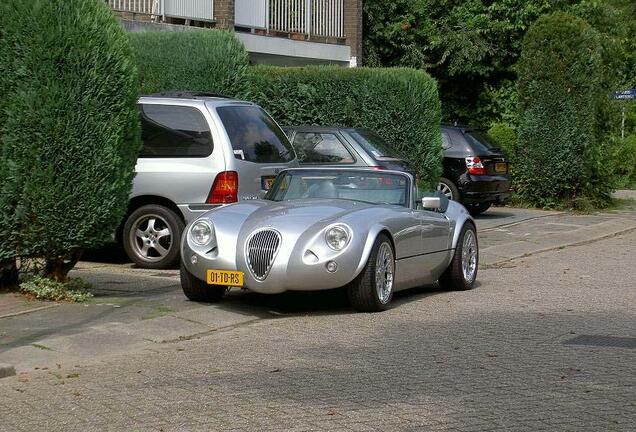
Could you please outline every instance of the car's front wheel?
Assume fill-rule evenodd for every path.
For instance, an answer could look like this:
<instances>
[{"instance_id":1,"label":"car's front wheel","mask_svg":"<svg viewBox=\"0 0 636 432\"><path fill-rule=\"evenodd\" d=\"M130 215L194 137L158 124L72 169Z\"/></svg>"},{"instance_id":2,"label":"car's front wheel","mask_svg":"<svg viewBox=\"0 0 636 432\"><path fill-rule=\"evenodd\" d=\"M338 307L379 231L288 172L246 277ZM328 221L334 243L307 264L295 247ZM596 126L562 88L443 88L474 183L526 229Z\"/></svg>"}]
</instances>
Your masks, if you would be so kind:
<instances>
[{"instance_id":1,"label":"car's front wheel","mask_svg":"<svg viewBox=\"0 0 636 432\"><path fill-rule=\"evenodd\" d=\"M124 226L122 238L124 248L129 258L139 267L153 269L165 269L175 266L179 259L179 243L185 224L175 212L163 206L157 205L146 205L135 210L128 217Z\"/></svg>"},{"instance_id":2,"label":"car's front wheel","mask_svg":"<svg viewBox=\"0 0 636 432\"><path fill-rule=\"evenodd\" d=\"M475 227L472 222L466 222L462 228L452 260L449 266L439 279L440 284L444 289L453 290L468 290L473 288L477 276L479 256L477 235Z\"/></svg>"},{"instance_id":3,"label":"car's front wheel","mask_svg":"<svg viewBox=\"0 0 636 432\"><path fill-rule=\"evenodd\" d=\"M376 240L366 265L360 274L351 282L347 288L350 301L352 305L356 310L364 312L375 312L382 311L387 309L393 297L393 291L395 275L395 260L393 247L389 238L384 234L380 234Z\"/></svg>"},{"instance_id":4,"label":"car's front wheel","mask_svg":"<svg viewBox=\"0 0 636 432\"><path fill-rule=\"evenodd\" d=\"M220 301L228 289L224 286L216 285L210 285L192 275L185 267L182 262L180 269L180 279L182 288L185 295L190 301L215 303Z\"/></svg>"}]
</instances>

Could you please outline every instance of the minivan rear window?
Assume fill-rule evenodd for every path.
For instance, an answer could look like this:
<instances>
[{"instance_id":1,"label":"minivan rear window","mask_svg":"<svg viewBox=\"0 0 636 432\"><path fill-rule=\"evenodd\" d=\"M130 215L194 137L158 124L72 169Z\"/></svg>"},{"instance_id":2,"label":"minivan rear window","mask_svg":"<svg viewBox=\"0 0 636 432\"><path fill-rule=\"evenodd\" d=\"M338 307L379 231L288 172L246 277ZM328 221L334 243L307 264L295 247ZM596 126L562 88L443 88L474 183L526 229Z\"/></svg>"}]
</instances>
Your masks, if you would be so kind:
<instances>
[{"instance_id":1,"label":"minivan rear window","mask_svg":"<svg viewBox=\"0 0 636 432\"><path fill-rule=\"evenodd\" d=\"M255 163L280 163L292 161L296 156L286 135L268 114L259 107L251 106L226 106L217 108L218 114L225 128L237 158Z\"/></svg>"},{"instance_id":2,"label":"minivan rear window","mask_svg":"<svg viewBox=\"0 0 636 432\"><path fill-rule=\"evenodd\" d=\"M190 157L207 157L213 152L213 142L210 129L206 120L201 112L195 108L180 106L144 104L139 106L143 146L139 157L165 157L169 158Z\"/></svg>"}]
</instances>

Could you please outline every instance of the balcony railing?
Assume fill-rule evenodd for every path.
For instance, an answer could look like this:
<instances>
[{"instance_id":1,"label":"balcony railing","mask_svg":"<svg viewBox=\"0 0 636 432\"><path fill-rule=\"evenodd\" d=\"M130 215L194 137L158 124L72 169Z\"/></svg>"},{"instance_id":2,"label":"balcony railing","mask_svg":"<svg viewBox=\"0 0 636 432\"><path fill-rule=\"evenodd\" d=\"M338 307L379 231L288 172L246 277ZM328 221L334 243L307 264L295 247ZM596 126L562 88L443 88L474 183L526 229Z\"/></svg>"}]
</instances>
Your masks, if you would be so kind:
<instances>
[{"instance_id":1,"label":"balcony railing","mask_svg":"<svg viewBox=\"0 0 636 432\"><path fill-rule=\"evenodd\" d=\"M180 18L201 21L214 21L213 0L108 0L109 5L114 11L137 14L147 15L154 19L165 19L165 17Z\"/></svg>"},{"instance_id":2,"label":"balcony railing","mask_svg":"<svg viewBox=\"0 0 636 432\"><path fill-rule=\"evenodd\" d=\"M235 25L245 27L290 33L298 33L310 36L344 38L344 0L235 0Z\"/></svg>"}]
</instances>

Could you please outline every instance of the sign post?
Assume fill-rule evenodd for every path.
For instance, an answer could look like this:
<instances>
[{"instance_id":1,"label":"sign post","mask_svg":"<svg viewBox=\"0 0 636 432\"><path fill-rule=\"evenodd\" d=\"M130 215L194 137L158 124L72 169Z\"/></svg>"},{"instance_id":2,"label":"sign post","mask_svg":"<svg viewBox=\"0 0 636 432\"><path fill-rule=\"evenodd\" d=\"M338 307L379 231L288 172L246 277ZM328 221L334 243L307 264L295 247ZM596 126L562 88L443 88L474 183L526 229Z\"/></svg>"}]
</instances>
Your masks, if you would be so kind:
<instances>
[{"instance_id":1,"label":"sign post","mask_svg":"<svg viewBox=\"0 0 636 432\"><path fill-rule=\"evenodd\" d=\"M636 87L631 89L622 91L617 91L613 92L609 95L611 99L624 101L636 99ZM624 141L625 136L625 132L626 110L624 104L622 108L621 131L621 137Z\"/></svg>"}]
</instances>

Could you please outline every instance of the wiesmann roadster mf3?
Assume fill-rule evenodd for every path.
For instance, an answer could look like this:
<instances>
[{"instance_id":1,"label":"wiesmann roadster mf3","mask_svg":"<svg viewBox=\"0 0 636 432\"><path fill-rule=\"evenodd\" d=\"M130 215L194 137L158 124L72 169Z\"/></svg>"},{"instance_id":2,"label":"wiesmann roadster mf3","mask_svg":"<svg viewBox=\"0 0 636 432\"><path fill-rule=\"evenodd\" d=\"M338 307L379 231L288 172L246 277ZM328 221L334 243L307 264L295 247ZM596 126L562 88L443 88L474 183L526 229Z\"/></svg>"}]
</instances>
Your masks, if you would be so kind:
<instances>
[{"instance_id":1,"label":"wiesmann roadster mf3","mask_svg":"<svg viewBox=\"0 0 636 432\"><path fill-rule=\"evenodd\" d=\"M242 287L261 293L279 293L289 290L322 290L346 287L352 306L361 311L381 311L388 307L396 291L439 281L444 289L465 290L473 287L477 275L478 259L478 242L474 221L463 206L440 195L423 196L409 173L368 169L334 168L299 168L281 172L263 200L245 201L209 211L188 226L182 239L181 285L186 296L193 301L219 301L229 287Z\"/></svg>"}]
</instances>

